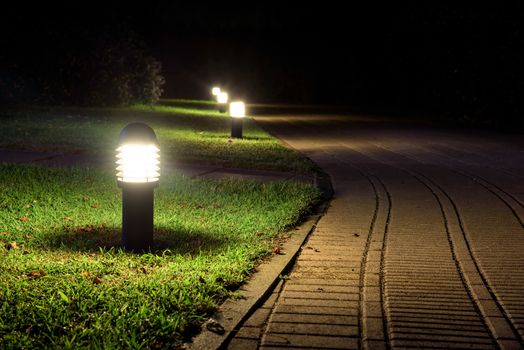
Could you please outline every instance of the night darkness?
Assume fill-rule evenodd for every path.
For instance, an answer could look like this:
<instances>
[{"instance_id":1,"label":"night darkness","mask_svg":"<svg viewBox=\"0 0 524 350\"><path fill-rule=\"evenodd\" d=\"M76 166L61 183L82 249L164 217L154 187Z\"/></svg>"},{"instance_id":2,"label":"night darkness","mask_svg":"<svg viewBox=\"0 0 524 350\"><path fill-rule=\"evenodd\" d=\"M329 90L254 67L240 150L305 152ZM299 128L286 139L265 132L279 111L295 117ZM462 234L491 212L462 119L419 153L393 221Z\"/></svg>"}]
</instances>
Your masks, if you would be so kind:
<instances>
[{"instance_id":1,"label":"night darkness","mask_svg":"<svg viewBox=\"0 0 524 350\"><path fill-rule=\"evenodd\" d=\"M152 54L162 65L162 74L165 78L164 97L208 99L210 86L216 83L226 87L236 95L250 101L348 105L366 108L405 110L483 118L502 113L507 120L519 119L523 109L524 77L523 67L524 57L522 24L523 9L520 4L489 2L470 6L439 2L404 2L385 5L381 3L335 5L327 1L310 5L275 2L239 7L212 5L205 3L191 5L168 1L153 1L146 4L79 5L72 3L61 6L42 5L29 11L22 5L3 12L2 30L4 46L1 71L4 91L17 72L13 67L42 65L42 57L49 59L75 51L92 32L105 32L109 37L123 27L141 37ZM59 41L52 35L57 32L63 33L67 40ZM80 28L84 35L75 40Z\"/></svg>"}]
</instances>

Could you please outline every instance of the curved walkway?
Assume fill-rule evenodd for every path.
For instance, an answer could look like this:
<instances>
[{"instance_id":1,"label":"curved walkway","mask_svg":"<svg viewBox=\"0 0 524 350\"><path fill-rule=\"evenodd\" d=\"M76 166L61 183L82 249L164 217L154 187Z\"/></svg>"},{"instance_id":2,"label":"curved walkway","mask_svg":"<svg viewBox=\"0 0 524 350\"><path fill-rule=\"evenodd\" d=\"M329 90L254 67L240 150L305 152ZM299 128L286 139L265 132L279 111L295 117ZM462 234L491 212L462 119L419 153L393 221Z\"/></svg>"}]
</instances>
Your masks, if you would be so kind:
<instances>
[{"instance_id":1,"label":"curved walkway","mask_svg":"<svg viewBox=\"0 0 524 350\"><path fill-rule=\"evenodd\" d=\"M308 115L304 116L259 116L256 120L294 148L306 154L331 176L335 194L329 208L304 246L292 270L267 301L244 325L229 344L230 349L293 349L427 348L524 349L524 143L518 135L510 136L484 132L467 133L418 127L395 127L382 123L357 122L345 117Z\"/></svg>"}]
</instances>

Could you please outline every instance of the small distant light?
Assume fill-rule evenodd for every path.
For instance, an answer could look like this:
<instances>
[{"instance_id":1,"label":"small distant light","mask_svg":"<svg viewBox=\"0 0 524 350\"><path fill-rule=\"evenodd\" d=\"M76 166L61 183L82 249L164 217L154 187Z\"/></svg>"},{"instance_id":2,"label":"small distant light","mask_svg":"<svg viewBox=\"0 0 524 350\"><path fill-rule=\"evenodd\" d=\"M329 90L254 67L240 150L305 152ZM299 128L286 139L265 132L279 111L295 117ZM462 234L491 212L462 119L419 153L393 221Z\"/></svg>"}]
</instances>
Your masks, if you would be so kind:
<instances>
[{"instance_id":1,"label":"small distant light","mask_svg":"<svg viewBox=\"0 0 524 350\"><path fill-rule=\"evenodd\" d=\"M229 104L229 113L231 117L236 118L244 118L245 116L245 106L244 102L240 101L234 101Z\"/></svg>"},{"instance_id":2,"label":"small distant light","mask_svg":"<svg viewBox=\"0 0 524 350\"><path fill-rule=\"evenodd\" d=\"M222 91L218 93L217 98L217 102L220 104L226 104L228 101L228 93Z\"/></svg>"},{"instance_id":3,"label":"small distant light","mask_svg":"<svg viewBox=\"0 0 524 350\"><path fill-rule=\"evenodd\" d=\"M211 93L212 91L212 95L214 96L217 96L221 91L222 90L218 87L213 87Z\"/></svg>"}]
</instances>

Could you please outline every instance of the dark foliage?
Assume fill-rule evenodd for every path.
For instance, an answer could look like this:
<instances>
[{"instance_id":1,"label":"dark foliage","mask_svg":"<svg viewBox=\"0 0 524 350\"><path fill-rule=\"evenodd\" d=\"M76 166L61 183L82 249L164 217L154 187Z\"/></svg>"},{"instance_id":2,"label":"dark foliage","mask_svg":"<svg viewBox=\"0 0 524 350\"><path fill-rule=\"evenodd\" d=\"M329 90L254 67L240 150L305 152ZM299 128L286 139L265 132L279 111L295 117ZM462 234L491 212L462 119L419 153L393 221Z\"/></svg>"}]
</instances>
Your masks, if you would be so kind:
<instances>
[{"instance_id":1,"label":"dark foliage","mask_svg":"<svg viewBox=\"0 0 524 350\"><path fill-rule=\"evenodd\" d=\"M136 103L153 103L159 99L164 81L161 72L161 65L148 51L140 37L125 24L91 23L86 20L72 20L53 23L43 23L34 17L31 23L6 40L6 49L1 57L0 84L0 99L4 102L23 103L66 104L100 106L115 106Z\"/></svg>"}]
</instances>

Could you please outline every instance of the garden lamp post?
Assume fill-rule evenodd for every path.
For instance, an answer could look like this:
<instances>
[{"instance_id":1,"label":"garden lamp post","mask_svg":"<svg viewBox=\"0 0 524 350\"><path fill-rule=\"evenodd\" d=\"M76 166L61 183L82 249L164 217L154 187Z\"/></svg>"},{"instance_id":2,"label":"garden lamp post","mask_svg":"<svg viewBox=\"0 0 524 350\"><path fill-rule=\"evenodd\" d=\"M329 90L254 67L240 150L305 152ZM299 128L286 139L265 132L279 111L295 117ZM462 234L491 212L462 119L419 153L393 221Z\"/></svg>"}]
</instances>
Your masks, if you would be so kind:
<instances>
[{"instance_id":1,"label":"garden lamp post","mask_svg":"<svg viewBox=\"0 0 524 350\"><path fill-rule=\"evenodd\" d=\"M226 112L227 105L228 99L228 95L226 92L222 91L217 95L217 100L218 104L219 112L224 113Z\"/></svg>"},{"instance_id":2,"label":"garden lamp post","mask_svg":"<svg viewBox=\"0 0 524 350\"><path fill-rule=\"evenodd\" d=\"M122 191L122 243L125 249L136 251L146 251L153 245L153 222L154 188L158 186L159 175L159 146L155 133L148 125L141 123L132 123L123 128L119 136L117 152L117 182Z\"/></svg>"},{"instance_id":3,"label":"garden lamp post","mask_svg":"<svg viewBox=\"0 0 524 350\"><path fill-rule=\"evenodd\" d=\"M217 86L213 87L211 91L212 93L212 95L216 97L221 91L220 87L215 87Z\"/></svg>"},{"instance_id":4,"label":"garden lamp post","mask_svg":"<svg viewBox=\"0 0 524 350\"><path fill-rule=\"evenodd\" d=\"M244 102L239 101L235 101L230 103L229 108L229 113L232 118L231 135L232 138L242 138L243 120L245 116L245 106Z\"/></svg>"}]
</instances>

